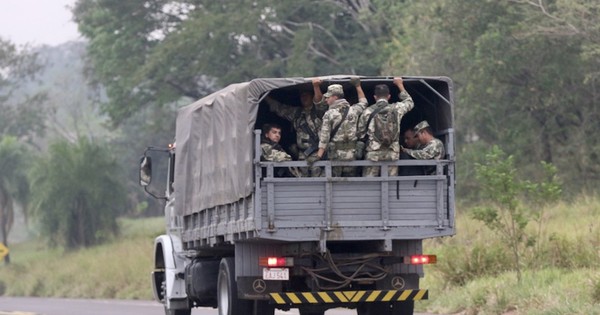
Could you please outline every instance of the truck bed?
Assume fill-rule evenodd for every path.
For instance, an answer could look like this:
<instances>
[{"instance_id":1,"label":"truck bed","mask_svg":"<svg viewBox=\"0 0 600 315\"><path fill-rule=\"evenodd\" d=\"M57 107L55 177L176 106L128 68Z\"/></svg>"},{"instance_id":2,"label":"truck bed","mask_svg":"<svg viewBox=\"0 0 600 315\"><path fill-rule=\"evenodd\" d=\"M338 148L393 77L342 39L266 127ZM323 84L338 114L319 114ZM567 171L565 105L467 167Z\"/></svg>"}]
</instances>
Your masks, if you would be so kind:
<instances>
[{"instance_id":1,"label":"truck bed","mask_svg":"<svg viewBox=\"0 0 600 315\"><path fill-rule=\"evenodd\" d=\"M379 162L363 161L341 162L322 161L314 164L324 167L326 176L316 178L274 177L274 169L278 167L297 167L306 166L305 161L279 162L266 162L256 161L256 183L254 192L248 197L231 204L206 209L184 217L182 239L187 249L206 249L238 241L265 240L280 242L319 241L323 249L329 241L382 240L387 250L393 240L423 239L454 234L453 166L453 162L449 160L426 161L410 160L400 160L392 162ZM396 165L400 167L434 165L438 171L432 175L388 177L385 171L381 177L331 177L331 167L339 164L360 166L375 165Z\"/></svg>"}]
</instances>

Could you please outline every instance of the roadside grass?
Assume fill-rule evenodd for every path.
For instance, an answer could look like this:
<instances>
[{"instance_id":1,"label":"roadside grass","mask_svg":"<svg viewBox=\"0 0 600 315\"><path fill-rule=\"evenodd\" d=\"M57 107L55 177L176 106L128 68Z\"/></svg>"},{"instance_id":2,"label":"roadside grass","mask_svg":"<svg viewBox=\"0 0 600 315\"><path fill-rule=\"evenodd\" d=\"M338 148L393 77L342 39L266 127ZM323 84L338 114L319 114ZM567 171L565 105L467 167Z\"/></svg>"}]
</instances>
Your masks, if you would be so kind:
<instances>
[{"instance_id":1,"label":"roadside grass","mask_svg":"<svg viewBox=\"0 0 600 315\"><path fill-rule=\"evenodd\" d=\"M430 289L430 300L416 303L418 309L434 313L453 314L545 314L600 314L600 198L583 195L570 202L563 201L543 209L542 231L535 243L523 256L523 280L518 284L511 253L495 234L481 223L472 219L465 210L457 216L457 236L440 240L426 240L423 251L438 255L438 264L426 267L421 287ZM536 222L531 222L529 228L537 234L539 226Z\"/></svg>"},{"instance_id":2,"label":"roadside grass","mask_svg":"<svg viewBox=\"0 0 600 315\"><path fill-rule=\"evenodd\" d=\"M66 253L61 249L49 249L40 240L11 245L11 264L0 266L0 295L19 296L124 299L151 299L150 280L150 273L152 269L152 251L154 237L164 232L164 218L152 218L148 219L119 219L122 233L108 244Z\"/></svg>"},{"instance_id":3,"label":"roadside grass","mask_svg":"<svg viewBox=\"0 0 600 315\"><path fill-rule=\"evenodd\" d=\"M420 287L430 289L429 300L417 302L415 307L421 312L470 315L503 314L561 315L566 314L600 314L600 197L584 194L570 202L562 201L543 210L542 232L537 242L524 256L523 282L518 283L512 264L512 256L496 235L481 223L470 218L468 210L460 208L457 218L457 236L425 240L424 252L438 255L438 264L425 267L425 275ZM150 274L152 267L152 249L154 237L164 233L164 218L119 219L122 234L109 244L71 252L47 248L40 240L11 245L11 265L0 265L0 295L118 299L151 299ZM536 231L538 226L533 221L528 227Z\"/></svg>"},{"instance_id":4,"label":"roadside grass","mask_svg":"<svg viewBox=\"0 0 600 315\"><path fill-rule=\"evenodd\" d=\"M513 314L543 315L576 314L600 314L600 303L594 300L592 293L595 285L600 281L600 271L596 268L583 268L570 271L556 268L550 268L541 270L524 270L521 284L517 283L516 272L507 272L495 277L482 277L472 281L465 285L433 289L431 295L432 302L427 307L428 312L448 314L487 315L508 313Z\"/></svg>"}]
</instances>

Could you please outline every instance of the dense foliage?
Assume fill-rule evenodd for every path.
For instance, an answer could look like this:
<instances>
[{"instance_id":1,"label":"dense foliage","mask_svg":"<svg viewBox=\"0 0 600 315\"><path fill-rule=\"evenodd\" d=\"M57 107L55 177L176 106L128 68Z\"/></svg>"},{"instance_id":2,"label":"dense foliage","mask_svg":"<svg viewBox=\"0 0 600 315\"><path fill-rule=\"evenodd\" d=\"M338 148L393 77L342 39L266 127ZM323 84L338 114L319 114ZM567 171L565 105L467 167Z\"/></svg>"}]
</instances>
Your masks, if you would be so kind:
<instances>
[{"instance_id":1,"label":"dense foliage","mask_svg":"<svg viewBox=\"0 0 600 315\"><path fill-rule=\"evenodd\" d=\"M89 56L97 79L107 87L109 99L104 108L117 125L143 108L167 105L178 100L197 98L225 84L263 76L310 76L334 73L448 75L456 81L456 114L460 177L470 179L474 176L473 162L482 160L482 148L494 143L515 156L515 162L532 177L536 176L535 164L542 160L557 166L568 190L593 188L600 178L600 140L588 136L598 132L599 109L600 49L599 4L584 0L542 2L521 0L485 1L447 0L417 1L398 1L382 0L360 1L345 0L280 2L271 0L249 1L156 0L140 2L126 2L110 0L79 0L74 12L81 31L90 41ZM463 196L477 197L471 190L473 181L464 180L459 187Z\"/></svg>"},{"instance_id":2,"label":"dense foliage","mask_svg":"<svg viewBox=\"0 0 600 315\"><path fill-rule=\"evenodd\" d=\"M185 97L196 99L215 89L216 85L248 80L256 77L301 76L335 73L377 74L385 57L378 45L385 37L387 25L384 19L376 18L376 7L368 1L322 1L304 0L283 2L270 0L250 1L243 0L227 1L188 0L184 1L155 0L147 1L79 0L74 11L81 33L90 40L89 53L97 78L106 88L110 99L103 107L117 124L143 107L163 105Z\"/></svg>"},{"instance_id":3,"label":"dense foliage","mask_svg":"<svg viewBox=\"0 0 600 315\"><path fill-rule=\"evenodd\" d=\"M19 88L24 84L31 81L40 67L36 59L36 55L26 48L20 48L0 38L0 242L8 246L8 235L13 227L15 206L19 205L27 218L29 187L26 175L30 153L24 143L33 145L33 137L43 135L45 128L44 120L46 112L42 103L45 97L43 91L31 94L24 93L18 94ZM10 256L5 256L5 262L10 262Z\"/></svg>"},{"instance_id":4,"label":"dense foliage","mask_svg":"<svg viewBox=\"0 0 600 315\"><path fill-rule=\"evenodd\" d=\"M94 245L99 243L118 232L117 217L123 211L121 207L124 203L125 191L119 176L119 169L115 159L105 146L93 143L85 139L81 139L75 144L71 144L66 141L59 141L50 146L48 155L38 160L31 171L32 193L32 209L39 220L42 234L51 245L60 245L70 249Z\"/></svg>"}]
</instances>

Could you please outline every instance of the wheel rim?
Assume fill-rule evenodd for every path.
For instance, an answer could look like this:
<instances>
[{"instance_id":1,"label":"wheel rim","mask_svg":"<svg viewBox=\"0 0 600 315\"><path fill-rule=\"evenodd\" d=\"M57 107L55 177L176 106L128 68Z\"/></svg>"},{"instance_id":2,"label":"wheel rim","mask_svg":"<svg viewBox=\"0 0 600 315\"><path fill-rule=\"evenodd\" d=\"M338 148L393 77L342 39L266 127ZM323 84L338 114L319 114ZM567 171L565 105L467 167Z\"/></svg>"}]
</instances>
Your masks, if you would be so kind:
<instances>
[{"instance_id":1,"label":"wheel rim","mask_svg":"<svg viewBox=\"0 0 600 315\"><path fill-rule=\"evenodd\" d=\"M219 287L218 299L219 305L219 314L222 315L228 315L229 303L228 305L229 299L228 280L226 275L222 273L220 278L219 279L218 287Z\"/></svg>"}]
</instances>

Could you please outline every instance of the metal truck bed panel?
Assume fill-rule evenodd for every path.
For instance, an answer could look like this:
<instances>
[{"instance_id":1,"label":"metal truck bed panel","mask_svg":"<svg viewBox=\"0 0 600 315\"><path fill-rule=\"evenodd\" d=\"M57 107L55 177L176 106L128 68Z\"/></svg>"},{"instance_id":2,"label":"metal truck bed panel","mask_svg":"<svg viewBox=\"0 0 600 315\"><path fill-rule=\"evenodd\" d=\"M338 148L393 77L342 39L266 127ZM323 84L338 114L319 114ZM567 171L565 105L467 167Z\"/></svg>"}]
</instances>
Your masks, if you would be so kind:
<instances>
[{"instance_id":1,"label":"metal truck bed panel","mask_svg":"<svg viewBox=\"0 0 600 315\"><path fill-rule=\"evenodd\" d=\"M332 213L332 225L343 226L345 221L349 223L359 221L364 225L368 225L367 221L382 221L382 199L387 200L389 208L389 220L416 221L430 221L432 225L437 225L437 186L434 180L421 180L415 185L414 181L395 182L388 184L386 197L382 197L381 183L373 182L337 183L332 185L331 215ZM278 227L280 222L311 222L320 226L325 221L326 205L325 183L318 184L303 182L274 185L273 198L274 228ZM262 187L261 204L263 209L269 209L269 195L267 187ZM445 194L441 201L443 210L447 208ZM410 225L410 222L404 222L403 225ZM266 212L262 218L266 218ZM293 227L286 224L285 227Z\"/></svg>"},{"instance_id":2,"label":"metal truck bed panel","mask_svg":"<svg viewBox=\"0 0 600 315\"><path fill-rule=\"evenodd\" d=\"M342 179L317 182L310 178L292 179L276 182L264 181L258 193L231 204L206 209L184 217L183 240L188 249L216 246L220 244L247 240L296 241L319 241L380 239L390 241L396 239L420 239L454 234L450 219L448 199L448 188L445 176L429 176L392 178L388 181L360 181L348 182ZM440 187L442 193L438 194Z\"/></svg>"}]
</instances>

